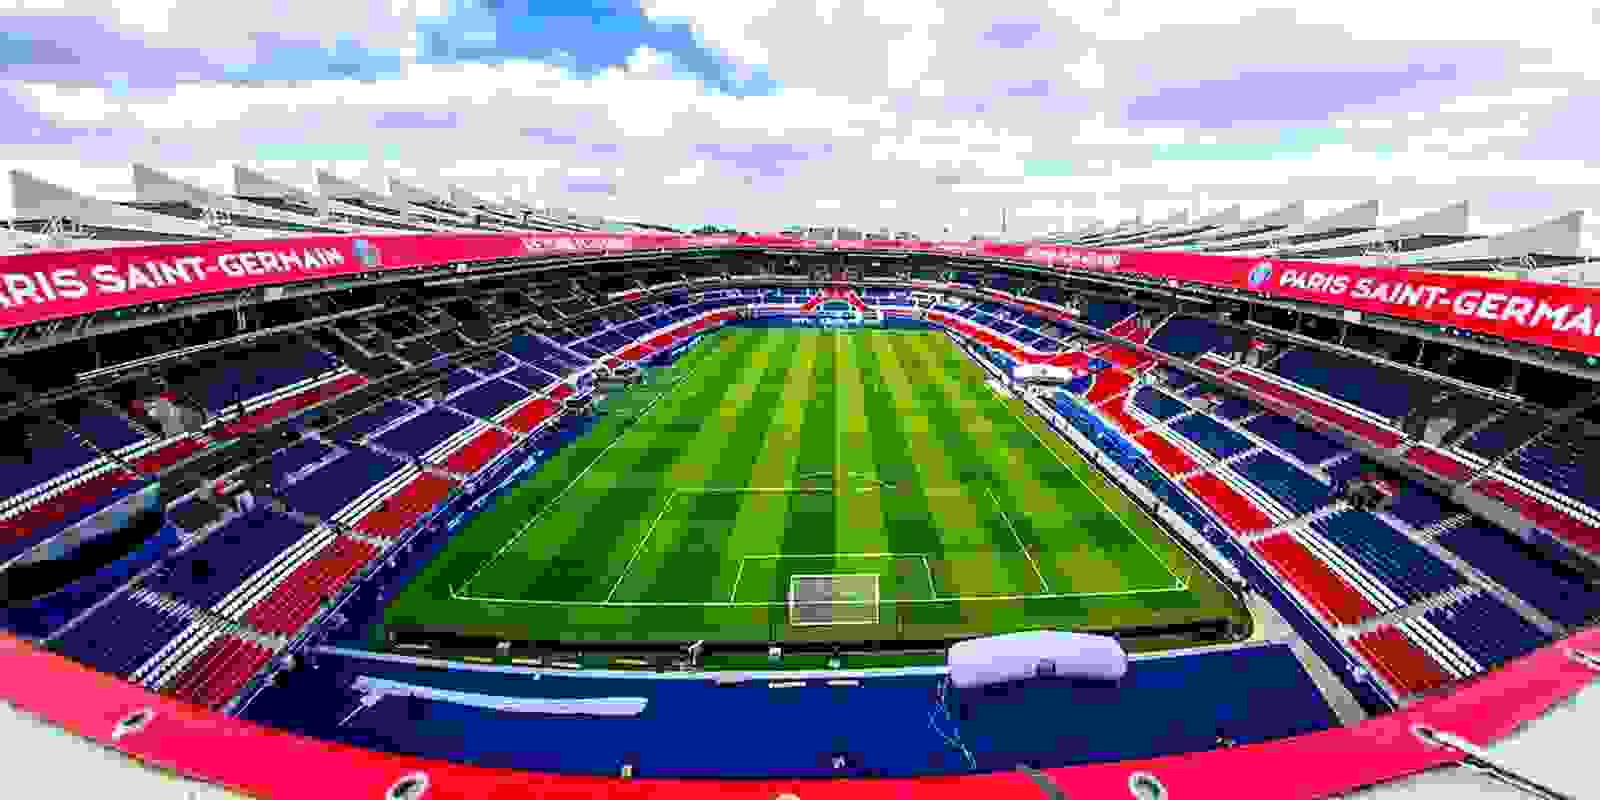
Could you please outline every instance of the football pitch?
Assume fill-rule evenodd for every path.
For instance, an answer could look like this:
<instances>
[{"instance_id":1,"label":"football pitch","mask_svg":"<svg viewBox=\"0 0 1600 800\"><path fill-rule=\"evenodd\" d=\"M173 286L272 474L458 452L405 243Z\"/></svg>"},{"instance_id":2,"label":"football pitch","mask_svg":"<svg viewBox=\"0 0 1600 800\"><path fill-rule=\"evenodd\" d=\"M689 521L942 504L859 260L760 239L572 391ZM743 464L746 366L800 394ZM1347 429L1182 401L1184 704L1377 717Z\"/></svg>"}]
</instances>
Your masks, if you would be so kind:
<instances>
[{"instance_id":1,"label":"football pitch","mask_svg":"<svg viewBox=\"0 0 1600 800\"><path fill-rule=\"evenodd\" d=\"M385 627L438 630L516 640L615 641L927 640L1046 627L1094 630L1242 618L1243 611L1221 585L1123 494L1017 402L986 385L987 374L941 332L730 328L707 337L672 367L650 372L643 384L606 399L597 425L467 523L385 610Z\"/></svg>"}]
</instances>

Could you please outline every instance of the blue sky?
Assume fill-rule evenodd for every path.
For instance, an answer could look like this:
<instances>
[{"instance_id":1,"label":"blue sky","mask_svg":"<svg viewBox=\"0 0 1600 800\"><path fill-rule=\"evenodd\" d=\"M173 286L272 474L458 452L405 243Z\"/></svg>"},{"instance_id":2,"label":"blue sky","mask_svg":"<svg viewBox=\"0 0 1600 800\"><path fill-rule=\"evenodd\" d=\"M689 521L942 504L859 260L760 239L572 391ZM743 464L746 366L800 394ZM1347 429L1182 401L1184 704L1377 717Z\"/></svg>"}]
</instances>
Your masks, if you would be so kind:
<instances>
[{"instance_id":1,"label":"blue sky","mask_svg":"<svg viewBox=\"0 0 1600 800\"><path fill-rule=\"evenodd\" d=\"M1387 220L1468 199L1484 233L1508 229L1592 204L1600 172L1586 134L1600 69L1595 15L1574 5L1465 12L1451 5L1358 0L1283 10L1227 0L1198 4L1136 0L1004 0L942 4L933 0L645 0L641 3L417 0L276 0L271 4L222 4L185 0L142 5L76 0L70 10L10 11L0 34L0 145L11 164L75 188L114 197L132 190L125 164L138 160L219 189L238 161L304 184L318 167L379 188L388 176L440 190L452 182L477 192L609 215L772 228L795 223L981 232L996 228L1003 208L1015 232L1243 204L1247 214L1305 198L1313 215L1381 196Z\"/></svg>"},{"instance_id":2,"label":"blue sky","mask_svg":"<svg viewBox=\"0 0 1600 800\"><path fill-rule=\"evenodd\" d=\"M637 48L648 47L670 59L675 70L702 83L706 90L737 96L772 93L777 87L761 70L741 75L719 52L700 43L687 23L649 20L637 4L557 0L553 2L457 3L438 16L416 19L416 54L409 61L399 48L371 49L350 36L339 37L331 46L314 40L294 40L269 32L258 33L256 51L249 60L225 65L224 72L232 79L254 81L340 79L372 80L397 78L407 62L444 65L463 63L501 64L520 60L559 65L576 78L590 78L608 69L623 67Z\"/></svg>"}]
</instances>

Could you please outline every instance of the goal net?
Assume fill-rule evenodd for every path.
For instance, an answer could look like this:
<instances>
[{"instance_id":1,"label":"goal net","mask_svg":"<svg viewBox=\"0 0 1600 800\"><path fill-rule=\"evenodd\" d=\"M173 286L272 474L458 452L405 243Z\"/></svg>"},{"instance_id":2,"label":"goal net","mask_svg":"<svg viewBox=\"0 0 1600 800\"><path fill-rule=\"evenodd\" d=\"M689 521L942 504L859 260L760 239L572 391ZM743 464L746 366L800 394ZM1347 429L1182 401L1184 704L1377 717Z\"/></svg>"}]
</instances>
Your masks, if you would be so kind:
<instances>
[{"instance_id":1,"label":"goal net","mask_svg":"<svg viewBox=\"0 0 1600 800\"><path fill-rule=\"evenodd\" d=\"M877 573L861 574L795 575L790 577L788 600L790 624L796 626L875 624L879 621L879 582Z\"/></svg>"}]
</instances>

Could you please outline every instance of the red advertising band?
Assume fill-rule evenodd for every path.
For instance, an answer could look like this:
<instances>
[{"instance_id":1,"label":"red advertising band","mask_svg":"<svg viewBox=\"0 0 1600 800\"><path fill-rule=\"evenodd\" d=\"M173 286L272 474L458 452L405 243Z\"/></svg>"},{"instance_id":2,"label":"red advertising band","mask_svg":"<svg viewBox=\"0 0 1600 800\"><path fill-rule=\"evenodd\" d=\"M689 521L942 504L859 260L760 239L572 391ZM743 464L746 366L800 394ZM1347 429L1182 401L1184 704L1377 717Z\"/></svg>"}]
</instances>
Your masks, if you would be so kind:
<instances>
[{"instance_id":1,"label":"red advertising band","mask_svg":"<svg viewBox=\"0 0 1600 800\"><path fill-rule=\"evenodd\" d=\"M777 235L696 236L601 234L452 234L335 236L253 241L227 241L42 252L0 257L0 329L41 321L216 292L368 272L482 262L541 255L599 254L645 250L754 246L778 249L817 249L820 243ZM1451 327L1500 338L1600 356L1600 290L1416 270L1180 253L1100 250L1044 245L867 240L831 243L835 249L902 251L999 258L1025 262L1054 271L1099 271L1240 290Z\"/></svg>"}]
</instances>

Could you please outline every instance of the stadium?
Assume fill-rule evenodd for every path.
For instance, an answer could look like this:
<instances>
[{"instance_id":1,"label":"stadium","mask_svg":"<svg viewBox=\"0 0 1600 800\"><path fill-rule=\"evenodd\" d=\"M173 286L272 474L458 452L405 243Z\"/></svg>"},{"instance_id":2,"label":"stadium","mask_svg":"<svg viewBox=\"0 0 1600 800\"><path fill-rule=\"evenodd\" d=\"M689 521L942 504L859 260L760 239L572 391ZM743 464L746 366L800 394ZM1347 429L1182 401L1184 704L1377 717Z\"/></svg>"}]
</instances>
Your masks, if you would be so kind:
<instances>
[{"instance_id":1,"label":"stadium","mask_svg":"<svg viewBox=\"0 0 1600 800\"><path fill-rule=\"evenodd\" d=\"M1592 143L1600 13L1573 4L1476 14L1418 4L1052 3L389 0L172 3L13 3L0 50L0 731L6 795L202 800L616 798L1109 800L1587 798L1600 662L1600 269Z\"/></svg>"},{"instance_id":2,"label":"stadium","mask_svg":"<svg viewBox=\"0 0 1600 800\"><path fill-rule=\"evenodd\" d=\"M458 195L421 204L440 231L381 231L411 201L327 181L346 218L296 216L293 188L239 168L237 202L261 208L257 238L219 239L185 216L215 198L140 165L141 204L113 205L13 172L13 193L57 246L5 257L6 494L4 671L9 702L92 741L251 796L441 797L665 794L823 797L930 796L986 790L1010 797L1212 797L1220 772L1254 769L1261 797L1324 797L1468 760L1593 681L1599 510L1587 465L1594 415L1592 290L1485 273L1517 256L1559 260L1573 247L1573 217L1495 238L1467 235L1463 204L1383 229L1374 202L1314 220L1298 204L1249 220L1237 210L1081 235L1070 242L986 243L592 231ZM707 719L736 736L682 734ZM1389 242L1379 259L1347 256Z\"/></svg>"}]
</instances>

